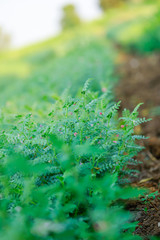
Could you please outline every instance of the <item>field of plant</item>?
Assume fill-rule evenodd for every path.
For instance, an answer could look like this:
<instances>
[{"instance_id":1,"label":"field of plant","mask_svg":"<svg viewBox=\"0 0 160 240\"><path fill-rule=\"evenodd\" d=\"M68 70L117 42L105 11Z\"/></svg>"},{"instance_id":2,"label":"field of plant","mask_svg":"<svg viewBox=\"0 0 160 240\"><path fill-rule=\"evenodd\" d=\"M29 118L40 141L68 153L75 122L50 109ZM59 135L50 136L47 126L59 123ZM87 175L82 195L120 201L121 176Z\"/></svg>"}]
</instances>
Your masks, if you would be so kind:
<instances>
[{"instance_id":1,"label":"field of plant","mask_svg":"<svg viewBox=\"0 0 160 240\"><path fill-rule=\"evenodd\" d=\"M81 24L78 28L65 31L57 37L29 47L0 54L0 189L0 240L7 240L98 240L102 239L115 240L158 239L160 220L159 172L153 175L159 169L160 145L156 145L159 139L157 110L159 106L157 93L160 75L157 68L156 85L152 76L150 84L154 85L154 92L149 84L143 94L137 95L139 86L129 94L127 84L133 86L132 78L135 74L143 70L144 63L149 64L153 59L158 66L160 43L160 8L159 1L146 1L140 3L124 5L117 9L111 9L98 20L85 24ZM155 139L153 146L156 150L149 148L151 141L147 138L153 133ZM149 88L153 96L153 100L145 96ZM152 160L151 166L145 168L147 156L149 156L147 161ZM122 71L129 72L129 77L125 77ZM154 229L149 230L150 224ZM154 122L155 132L152 126ZM157 166L156 170L150 170Z\"/></svg>"}]
</instances>

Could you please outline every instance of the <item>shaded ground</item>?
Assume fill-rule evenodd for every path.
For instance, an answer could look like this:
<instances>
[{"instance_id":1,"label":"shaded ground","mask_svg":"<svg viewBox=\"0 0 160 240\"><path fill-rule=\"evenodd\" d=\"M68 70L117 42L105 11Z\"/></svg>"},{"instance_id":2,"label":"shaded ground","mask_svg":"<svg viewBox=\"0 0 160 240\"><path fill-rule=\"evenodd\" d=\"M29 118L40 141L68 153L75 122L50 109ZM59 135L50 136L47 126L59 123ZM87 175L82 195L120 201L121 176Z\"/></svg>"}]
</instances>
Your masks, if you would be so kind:
<instances>
[{"instance_id":1,"label":"shaded ground","mask_svg":"<svg viewBox=\"0 0 160 240\"><path fill-rule=\"evenodd\" d=\"M121 80L118 85L116 91L117 100L122 100L121 109L128 108L132 110L139 102L143 102L144 104L141 108L140 115L147 118L152 117L152 121L142 125L142 126L135 129L138 134L143 134L146 136L150 136L150 138L141 143L147 148L139 154L138 159L141 162L137 167L140 172L132 181L134 185L142 186L150 188L151 192L158 191L158 195L155 199L151 198L146 202L144 201L132 201L127 204L127 208L131 210L135 215L136 220L140 222L136 229L136 233L140 235L145 237L151 235L156 235L160 236L160 116L151 116L151 112L153 108L160 105L160 54L155 54L148 56L143 57L137 56L131 56L123 54L120 57L119 62L120 62L118 71L119 71L121 76Z\"/></svg>"}]
</instances>

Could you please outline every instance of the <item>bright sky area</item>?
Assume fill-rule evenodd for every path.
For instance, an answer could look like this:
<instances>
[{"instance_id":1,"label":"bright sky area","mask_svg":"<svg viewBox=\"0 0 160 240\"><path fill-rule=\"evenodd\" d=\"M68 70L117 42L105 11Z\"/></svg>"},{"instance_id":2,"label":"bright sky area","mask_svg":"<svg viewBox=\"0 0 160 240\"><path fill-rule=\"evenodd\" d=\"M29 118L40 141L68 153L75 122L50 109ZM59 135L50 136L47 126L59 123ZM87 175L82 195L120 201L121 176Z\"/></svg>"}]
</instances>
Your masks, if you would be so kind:
<instances>
[{"instance_id":1,"label":"bright sky area","mask_svg":"<svg viewBox=\"0 0 160 240\"><path fill-rule=\"evenodd\" d=\"M0 0L0 25L5 31L11 35L12 43L12 47L19 47L27 45L50 37L59 33L60 31L60 21L62 14L61 8L65 5L71 3L75 5L78 13L83 20L90 20L100 17L101 12L98 6L98 0Z\"/></svg>"}]
</instances>

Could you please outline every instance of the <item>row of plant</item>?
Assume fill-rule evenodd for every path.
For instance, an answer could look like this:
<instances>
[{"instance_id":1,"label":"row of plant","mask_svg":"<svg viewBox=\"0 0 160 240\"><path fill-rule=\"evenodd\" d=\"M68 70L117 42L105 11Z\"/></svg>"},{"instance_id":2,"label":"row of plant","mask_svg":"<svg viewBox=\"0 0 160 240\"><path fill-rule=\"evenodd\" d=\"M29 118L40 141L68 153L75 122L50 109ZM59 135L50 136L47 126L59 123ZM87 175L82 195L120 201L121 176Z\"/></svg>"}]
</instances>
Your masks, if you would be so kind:
<instances>
[{"instance_id":1,"label":"row of plant","mask_svg":"<svg viewBox=\"0 0 160 240\"><path fill-rule=\"evenodd\" d=\"M71 94L75 95L82 84L89 78L95 78L94 90L99 90L103 87L107 87L116 82L114 74L114 59L115 51L109 42L105 38L105 33L106 27L109 38L127 48L131 49L131 47L144 51L146 48L151 50L152 48L157 49L159 45L159 30L158 32L159 15L158 11L159 7L158 0L150 3L133 5L125 5L118 10L108 10L101 19L89 24L80 26L76 29L67 31L57 37L24 49L13 51L10 53L4 53L0 55L1 64L0 67L0 87L1 91L0 98L0 108L4 107L5 111L11 113L18 112L35 112L39 115L45 115L52 104L60 93L69 86ZM150 29L154 29L152 35ZM146 32L147 36L144 34Z\"/></svg>"},{"instance_id":2,"label":"row of plant","mask_svg":"<svg viewBox=\"0 0 160 240\"><path fill-rule=\"evenodd\" d=\"M18 115L12 120L12 124L7 125L5 119L1 117L0 150L0 169L1 173L0 180L1 193L0 198L0 240L6 240L10 239L17 240L28 240L35 239L39 240L68 239L127 239L142 239L138 236L133 234L136 224L132 219L131 214L125 210L122 203L124 199L134 198L142 196L146 190L131 189L126 183L128 182L128 175L137 174L132 169L132 165L136 164L135 156L142 148L135 142L145 137L134 134L134 127L148 120L138 118L138 106L131 112L125 109L122 116L119 119L117 113L120 103L114 103L112 97L112 92L108 89L103 89L104 93L90 91L88 87L90 80L88 80L81 91L76 98L70 97L66 91L55 103L52 110L43 122L36 120L30 113L26 116Z\"/></svg>"},{"instance_id":3,"label":"row of plant","mask_svg":"<svg viewBox=\"0 0 160 240\"><path fill-rule=\"evenodd\" d=\"M13 75L8 69L8 74L0 76L0 87L2 91L0 97L0 107L4 109L7 112L12 114L16 112L34 112L42 117L49 111L51 104L53 104L60 94L66 89L70 89L69 91L74 97L80 88L88 78L94 78L95 80L93 86L93 90L100 90L103 88L113 85L117 80L114 73L114 58L115 52L108 42L105 41L104 38L98 38L92 37L88 38L84 36L79 39L73 39L68 42L68 46L66 52L52 54L54 50L54 43L52 49L48 50L42 50L37 53L30 54L22 57L21 61L22 63L31 64L33 69L28 76L22 77L23 76ZM19 67L21 70L21 65Z\"/></svg>"}]
</instances>

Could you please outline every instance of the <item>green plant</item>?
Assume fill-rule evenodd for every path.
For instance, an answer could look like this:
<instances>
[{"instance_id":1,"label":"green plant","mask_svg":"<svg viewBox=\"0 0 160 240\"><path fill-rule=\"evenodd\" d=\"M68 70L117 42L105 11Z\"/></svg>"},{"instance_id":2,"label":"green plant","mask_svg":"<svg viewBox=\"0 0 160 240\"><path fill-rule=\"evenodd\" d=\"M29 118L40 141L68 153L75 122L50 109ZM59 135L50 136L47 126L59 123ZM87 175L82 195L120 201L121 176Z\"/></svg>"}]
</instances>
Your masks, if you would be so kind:
<instances>
[{"instance_id":1,"label":"green plant","mask_svg":"<svg viewBox=\"0 0 160 240\"><path fill-rule=\"evenodd\" d=\"M136 223L131 223L131 216L117 200L139 197L144 191L128 187L120 186L119 181L126 179L126 175L129 171L127 165L133 163L133 157L141 148L135 143L135 139L141 139L143 136L134 135L134 126L141 122L137 117L138 105L131 114L128 110L124 110L123 117L118 120L117 112L119 104L112 103L109 91L99 96L97 92L92 92L88 90L90 80L85 83L84 87L77 98L72 98L65 94L59 98L45 122L41 123L36 121L31 114L25 116L17 115L13 123L8 129L1 131L0 138L1 178L0 225L1 229L0 234L0 239L5 240L9 239L18 240L22 240L43 239L47 240L80 239L139 239L141 238L132 234Z\"/></svg>"},{"instance_id":2,"label":"green plant","mask_svg":"<svg viewBox=\"0 0 160 240\"><path fill-rule=\"evenodd\" d=\"M124 239L139 239L139 237L132 235L131 231L134 229L135 224L129 224L127 223L131 216L128 212L124 211L123 207L116 204L112 205L118 198L125 199L129 197L138 197L141 192L135 189L125 188L120 188L117 184L117 178L116 174L112 175L106 175L102 178L97 178L92 173L90 167L85 167L85 172L83 165L79 165L73 153L74 148L65 144L54 136L54 141L50 142L53 148L56 148L57 154L60 153L58 158L62 176L57 177L57 181L51 184L48 182L37 186L37 177L45 172L45 165L40 163L35 164L30 159L18 154L11 150L5 164L0 170L4 172L1 178L1 197L0 224L1 228L0 235L1 239L5 240L10 239L16 240L23 239L44 239L48 240L53 239L95 239L104 238L115 239L119 238ZM88 155L88 149L84 147L83 151Z\"/></svg>"},{"instance_id":3,"label":"green plant","mask_svg":"<svg viewBox=\"0 0 160 240\"><path fill-rule=\"evenodd\" d=\"M88 90L89 79L85 84L81 92L79 97L75 98L69 97L67 93L59 97L52 110L49 114L49 116L45 123L35 123L31 113L25 117L21 116L16 116L19 120L18 124L14 127L12 131L6 135L9 142L18 146L24 154L26 154L31 157L34 161L39 161L39 158L44 159L47 161L51 161L54 156L46 142L45 138L47 134L57 134L66 144L79 146L80 150L82 144L86 144L88 146L97 146L99 150L103 150L103 153L97 152L97 154L93 154L90 158L84 154L83 158L78 157L80 163L90 163L94 171L94 168L97 174L102 174L106 171L112 172L116 172L120 175L124 176L129 171L130 175L132 170L127 170L129 164L134 164L137 162L132 158L143 148L135 143L135 140L143 139L146 137L139 135L134 135L134 127L149 120L138 118L138 109L141 104L139 104L130 114L130 111L125 109L123 112L123 116L119 119L117 117L117 113L120 103L113 103L111 94L109 90L98 97L98 92L92 92Z\"/></svg>"}]
</instances>

